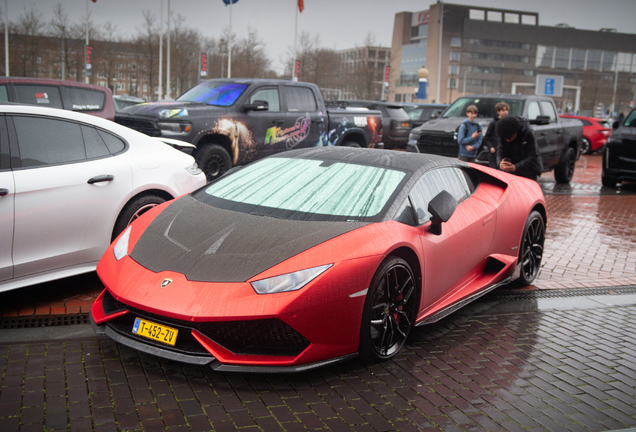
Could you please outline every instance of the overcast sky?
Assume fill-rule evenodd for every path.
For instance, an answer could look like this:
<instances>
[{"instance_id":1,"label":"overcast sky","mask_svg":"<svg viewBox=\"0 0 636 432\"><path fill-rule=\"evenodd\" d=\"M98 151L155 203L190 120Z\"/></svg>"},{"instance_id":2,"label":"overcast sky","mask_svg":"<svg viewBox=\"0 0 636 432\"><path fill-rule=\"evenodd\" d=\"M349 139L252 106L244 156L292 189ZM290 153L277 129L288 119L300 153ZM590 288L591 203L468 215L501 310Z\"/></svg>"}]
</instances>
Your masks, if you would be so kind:
<instances>
[{"instance_id":1,"label":"overcast sky","mask_svg":"<svg viewBox=\"0 0 636 432\"><path fill-rule=\"evenodd\" d=\"M304 0L305 9L298 17L298 34L304 31L314 37L319 34L321 46L336 49L345 49L363 45L366 36L372 32L377 45L390 46L395 13L403 11L419 11L427 9L436 2L429 0ZM564 22L579 29L596 30L602 28L613 28L622 33L636 33L636 0L475 0L471 2L453 1L448 3L519 10L539 13L539 24L550 26ZM257 31L272 59L272 67L280 72L282 61L294 45L294 29L297 0L240 0L232 6L232 31L240 38L246 37L248 26ZM134 36L143 26L143 11L148 10L159 18L161 1L163 1L163 16L167 20L168 0L97 0L97 2L87 1L91 19L98 27L109 21L118 27L123 37ZM222 0L170 0L173 17L180 13L185 19L185 26L197 29L206 37L219 38L223 30L229 26L230 7L225 5ZM51 19L53 7L60 1L63 5L71 23L79 23L86 14L87 0L8 0L8 19L15 22L33 4L47 22ZM0 8L4 10L6 0L0 0Z\"/></svg>"}]
</instances>

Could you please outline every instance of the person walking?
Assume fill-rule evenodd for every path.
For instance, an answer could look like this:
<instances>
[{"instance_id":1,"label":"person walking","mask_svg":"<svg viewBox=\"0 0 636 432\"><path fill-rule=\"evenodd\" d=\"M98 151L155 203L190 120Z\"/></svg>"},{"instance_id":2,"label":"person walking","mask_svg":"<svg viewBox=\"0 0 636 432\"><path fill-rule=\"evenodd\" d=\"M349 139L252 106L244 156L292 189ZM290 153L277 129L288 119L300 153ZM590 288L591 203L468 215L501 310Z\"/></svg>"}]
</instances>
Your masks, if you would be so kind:
<instances>
[{"instance_id":1,"label":"person walking","mask_svg":"<svg viewBox=\"0 0 636 432\"><path fill-rule=\"evenodd\" d=\"M475 162L483 138L481 125L475 121L479 111L475 105L470 105L466 110L467 119L462 124L459 129L457 139L459 146L459 159L468 162Z\"/></svg>"}]
</instances>

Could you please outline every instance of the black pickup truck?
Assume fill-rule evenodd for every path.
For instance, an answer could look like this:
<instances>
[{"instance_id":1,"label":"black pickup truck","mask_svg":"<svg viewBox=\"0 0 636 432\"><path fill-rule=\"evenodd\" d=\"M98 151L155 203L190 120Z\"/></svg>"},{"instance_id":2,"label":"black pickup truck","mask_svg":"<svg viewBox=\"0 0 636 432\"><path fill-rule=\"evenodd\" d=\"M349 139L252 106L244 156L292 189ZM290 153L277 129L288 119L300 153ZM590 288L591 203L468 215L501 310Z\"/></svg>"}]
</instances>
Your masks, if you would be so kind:
<instances>
[{"instance_id":1,"label":"black pickup truck","mask_svg":"<svg viewBox=\"0 0 636 432\"><path fill-rule=\"evenodd\" d=\"M411 131L407 147L407 151L436 154L457 158L459 150L457 136L460 125L466 118L466 108L474 104L478 109L477 120L481 125L485 134L488 125L496 114L494 106L499 102L505 102L510 106L509 115L526 117L532 126L542 159L544 172L553 170L557 183L569 183L573 175L576 161L580 155L582 135L582 124L579 120L559 118L552 99L544 96L504 94L482 94L478 95L468 95L458 98L444 113L441 118L430 121ZM476 162L488 166L489 155L487 147L483 143Z\"/></svg>"},{"instance_id":2,"label":"black pickup truck","mask_svg":"<svg viewBox=\"0 0 636 432\"><path fill-rule=\"evenodd\" d=\"M269 155L294 148L335 145L363 147L381 147L382 113L366 109L327 109L317 86L313 84L281 80L251 79L212 79L200 83L190 89L174 101L165 101L145 103L126 108L116 114L115 121L151 136L161 136L191 143L183 151L191 151L199 166L206 174L208 181L216 178L233 166L244 164Z\"/></svg>"}]
</instances>

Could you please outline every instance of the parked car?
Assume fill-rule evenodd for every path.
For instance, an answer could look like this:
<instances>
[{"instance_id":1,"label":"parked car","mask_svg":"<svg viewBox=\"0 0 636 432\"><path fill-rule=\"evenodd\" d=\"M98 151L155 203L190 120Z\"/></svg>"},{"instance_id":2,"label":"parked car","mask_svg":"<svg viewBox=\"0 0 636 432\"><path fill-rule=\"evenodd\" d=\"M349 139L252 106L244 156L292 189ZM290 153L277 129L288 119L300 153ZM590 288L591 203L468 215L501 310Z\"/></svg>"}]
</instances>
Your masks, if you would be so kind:
<instances>
[{"instance_id":1,"label":"parked car","mask_svg":"<svg viewBox=\"0 0 636 432\"><path fill-rule=\"evenodd\" d=\"M93 304L90 315L94 329L121 344L157 356L227 371L290 372L326 365L358 356L378 362L396 356L413 327L434 322L483 294L511 280L517 270L524 285L532 283L540 269L545 236L546 208L543 194L537 182L452 158L392 151L338 147L322 147L280 153L231 172L203 189L149 210L123 232L102 257L96 271L106 287Z\"/></svg>"},{"instance_id":2,"label":"parked car","mask_svg":"<svg viewBox=\"0 0 636 432\"><path fill-rule=\"evenodd\" d=\"M50 108L56 108L80 112L112 120L115 116L115 107L110 89L104 87L72 81L22 77L0 77L0 102L14 102Z\"/></svg>"},{"instance_id":3,"label":"parked car","mask_svg":"<svg viewBox=\"0 0 636 432\"><path fill-rule=\"evenodd\" d=\"M150 208L205 185L205 176L197 168L193 158L159 141L105 119L64 110L5 103L0 106L0 287L3 291L92 271L109 244L131 222Z\"/></svg>"},{"instance_id":4,"label":"parked car","mask_svg":"<svg viewBox=\"0 0 636 432\"><path fill-rule=\"evenodd\" d=\"M560 115L561 118L579 119L583 125L583 137L581 143L581 154L588 154L600 150L606 143L613 130L609 121L604 119L591 117L568 115Z\"/></svg>"},{"instance_id":5,"label":"parked car","mask_svg":"<svg viewBox=\"0 0 636 432\"><path fill-rule=\"evenodd\" d=\"M130 106L136 105L140 103L144 103L146 100L140 97L124 95L113 95L113 97L115 104L116 111L119 111Z\"/></svg>"},{"instance_id":6,"label":"parked car","mask_svg":"<svg viewBox=\"0 0 636 432\"><path fill-rule=\"evenodd\" d=\"M602 170L602 184L607 187L616 188L617 184L623 181L636 181L636 110L632 110L626 117L622 123L614 122L613 127L614 129L607 142L603 153Z\"/></svg>"},{"instance_id":7,"label":"parked car","mask_svg":"<svg viewBox=\"0 0 636 432\"><path fill-rule=\"evenodd\" d=\"M411 119L406 112L401 104L397 104L385 102L361 100L347 100L345 101L331 101L327 104L335 104L346 107L362 107L374 110L379 110L382 114L382 140L385 149L405 149L411 127Z\"/></svg>"},{"instance_id":8,"label":"parked car","mask_svg":"<svg viewBox=\"0 0 636 432\"><path fill-rule=\"evenodd\" d=\"M542 158L544 172L553 170L557 183L568 183L573 175L576 161L580 155L580 148L583 131L582 123L575 119L559 119L553 99L543 96L494 93L463 96L454 101L439 119L432 120L413 130L410 135L407 150L413 152L429 153L453 157L458 157L459 147L457 140L457 134L460 126L466 118L466 108L471 105L477 106L478 110L477 120L485 131L496 114L495 105L500 102L506 102L510 108L508 115L526 117L531 124ZM483 144L477 158L477 163L488 165L490 152Z\"/></svg>"},{"instance_id":9,"label":"parked car","mask_svg":"<svg viewBox=\"0 0 636 432\"><path fill-rule=\"evenodd\" d=\"M193 156L210 181L217 178L233 166L242 165L269 155L295 148L333 145L340 146L377 147L380 143L382 116L380 112L364 110L327 109L318 87L314 84L284 80L252 79L211 79L198 84L173 101L152 102L129 107L116 114L116 122L140 131L151 136L162 136L185 141L194 145Z\"/></svg>"},{"instance_id":10,"label":"parked car","mask_svg":"<svg viewBox=\"0 0 636 432\"><path fill-rule=\"evenodd\" d=\"M449 105L447 104L422 104L412 103L403 105L404 109L411 119L412 128L418 127L430 120L433 120L440 117L444 111Z\"/></svg>"}]
</instances>

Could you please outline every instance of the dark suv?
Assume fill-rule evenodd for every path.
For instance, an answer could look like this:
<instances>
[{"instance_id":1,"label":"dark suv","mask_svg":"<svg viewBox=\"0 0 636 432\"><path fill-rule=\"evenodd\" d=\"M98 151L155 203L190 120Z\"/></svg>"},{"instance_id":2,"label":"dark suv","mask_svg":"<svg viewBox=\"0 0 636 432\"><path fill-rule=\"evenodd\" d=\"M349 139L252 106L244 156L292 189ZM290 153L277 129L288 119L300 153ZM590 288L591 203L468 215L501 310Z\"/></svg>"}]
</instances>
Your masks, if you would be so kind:
<instances>
[{"instance_id":1,"label":"dark suv","mask_svg":"<svg viewBox=\"0 0 636 432\"><path fill-rule=\"evenodd\" d=\"M349 100L345 101L333 101L333 103L343 106L358 107L363 107L372 110L377 110L382 112L383 119L382 140L385 149L406 149L407 144L410 131L412 127L411 123L411 119L401 104L397 104L377 101L357 100Z\"/></svg>"},{"instance_id":2,"label":"dark suv","mask_svg":"<svg viewBox=\"0 0 636 432\"><path fill-rule=\"evenodd\" d=\"M111 120L115 118L115 108L112 93L109 88L73 81L20 77L0 77L0 102L13 102L44 107L64 109L93 115Z\"/></svg>"},{"instance_id":3,"label":"dark suv","mask_svg":"<svg viewBox=\"0 0 636 432\"><path fill-rule=\"evenodd\" d=\"M607 187L616 188L617 184L623 180L636 181L636 110L632 110L627 116L623 123L615 122L613 126L614 130L607 141L603 154L602 173L602 184Z\"/></svg>"}]
</instances>

